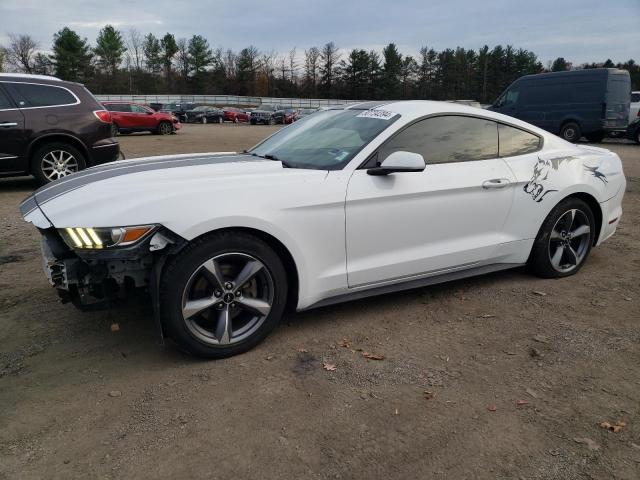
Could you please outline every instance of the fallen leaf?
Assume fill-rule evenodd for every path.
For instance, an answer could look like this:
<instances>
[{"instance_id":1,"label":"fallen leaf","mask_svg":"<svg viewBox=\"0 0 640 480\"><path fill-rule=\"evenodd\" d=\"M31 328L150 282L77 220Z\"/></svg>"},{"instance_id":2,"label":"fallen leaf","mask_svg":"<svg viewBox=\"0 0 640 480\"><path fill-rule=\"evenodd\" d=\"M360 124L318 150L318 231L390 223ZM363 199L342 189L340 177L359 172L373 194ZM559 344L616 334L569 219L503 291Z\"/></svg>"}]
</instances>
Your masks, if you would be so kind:
<instances>
[{"instance_id":1,"label":"fallen leaf","mask_svg":"<svg viewBox=\"0 0 640 480\"><path fill-rule=\"evenodd\" d=\"M487 407L487 410L491 412L495 412L497 409L498 408L494 405L491 405Z\"/></svg>"},{"instance_id":2,"label":"fallen leaf","mask_svg":"<svg viewBox=\"0 0 640 480\"><path fill-rule=\"evenodd\" d=\"M619 420L612 424L607 421L604 421L600 423L600 427L616 433L620 432L626 425L626 423L622 421Z\"/></svg>"},{"instance_id":3,"label":"fallen leaf","mask_svg":"<svg viewBox=\"0 0 640 480\"><path fill-rule=\"evenodd\" d=\"M323 364L323 368L328 371L335 371L336 369L336 368L335 364L331 364L331 363L324 362Z\"/></svg>"},{"instance_id":4,"label":"fallen leaf","mask_svg":"<svg viewBox=\"0 0 640 480\"><path fill-rule=\"evenodd\" d=\"M529 402L525 400L519 399L517 400L516 401L516 406L518 407L528 405Z\"/></svg>"},{"instance_id":5,"label":"fallen leaf","mask_svg":"<svg viewBox=\"0 0 640 480\"><path fill-rule=\"evenodd\" d=\"M601 448L600 447L596 442L591 439L587 438L581 438L577 437L573 439L576 443L583 444L587 446L589 450L598 450Z\"/></svg>"},{"instance_id":6,"label":"fallen leaf","mask_svg":"<svg viewBox=\"0 0 640 480\"><path fill-rule=\"evenodd\" d=\"M308 350L302 347L298 347L297 350L297 352L302 353L308 353Z\"/></svg>"},{"instance_id":7,"label":"fallen leaf","mask_svg":"<svg viewBox=\"0 0 640 480\"><path fill-rule=\"evenodd\" d=\"M120 329L119 323L112 323L110 327L112 333L113 332L118 332Z\"/></svg>"},{"instance_id":8,"label":"fallen leaf","mask_svg":"<svg viewBox=\"0 0 640 480\"><path fill-rule=\"evenodd\" d=\"M362 356L365 358L372 360L383 360L385 357L382 355L378 354L374 354L367 352L363 352Z\"/></svg>"},{"instance_id":9,"label":"fallen leaf","mask_svg":"<svg viewBox=\"0 0 640 480\"><path fill-rule=\"evenodd\" d=\"M541 334L538 334L533 337L534 342L535 341L541 343L549 343L549 341L547 337Z\"/></svg>"},{"instance_id":10,"label":"fallen leaf","mask_svg":"<svg viewBox=\"0 0 640 480\"><path fill-rule=\"evenodd\" d=\"M546 296L547 294L546 292L540 291L533 291L531 292L535 295L542 296Z\"/></svg>"},{"instance_id":11,"label":"fallen leaf","mask_svg":"<svg viewBox=\"0 0 640 480\"><path fill-rule=\"evenodd\" d=\"M274 357L271 355L268 356L264 359L268 361L269 361L273 359Z\"/></svg>"},{"instance_id":12,"label":"fallen leaf","mask_svg":"<svg viewBox=\"0 0 640 480\"><path fill-rule=\"evenodd\" d=\"M481 315L477 318L493 318L496 316L492 314L484 314L482 315Z\"/></svg>"},{"instance_id":13,"label":"fallen leaf","mask_svg":"<svg viewBox=\"0 0 640 480\"><path fill-rule=\"evenodd\" d=\"M535 391L529 388L526 388L525 391L527 394L534 398L538 398L540 396Z\"/></svg>"},{"instance_id":14,"label":"fallen leaf","mask_svg":"<svg viewBox=\"0 0 640 480\"><path fill-rule=\"evenodd\" d=\"M115 391L110 391L109 394L110 397L120 397L122 395L121 391L113 390Z\"/></svg>"},{"instance_id":15,"label":"fallen leaf","mask_svg":"<svg viewBox=\"0 0 640 480\"><path fill-rule=\"evenodd\" d=\"M397 408L395 409L395 413L393 414L398 415L399 413L399 412Z\"/></svg>"},{"instance_id":16,"label":"fallen leaf","mask_svg":"<svg viewBox=\"0 0 640 480\"><path fill-rule=\"evenodd\" d=\"M346 337L343 337L339 345L345 348L350 348L351 344L350 340Z\"/></svg>"},{"instance_id":17,"label":"fallen leaf","mask_svg":"<svg viewBox=\"0 0 640 480\"><path fill-rule=\"evenodd\" d=\"M433 392L429 391L424 391L424 398L428 400L432 399L435 396Z\"/></svg>"}]
</instances>

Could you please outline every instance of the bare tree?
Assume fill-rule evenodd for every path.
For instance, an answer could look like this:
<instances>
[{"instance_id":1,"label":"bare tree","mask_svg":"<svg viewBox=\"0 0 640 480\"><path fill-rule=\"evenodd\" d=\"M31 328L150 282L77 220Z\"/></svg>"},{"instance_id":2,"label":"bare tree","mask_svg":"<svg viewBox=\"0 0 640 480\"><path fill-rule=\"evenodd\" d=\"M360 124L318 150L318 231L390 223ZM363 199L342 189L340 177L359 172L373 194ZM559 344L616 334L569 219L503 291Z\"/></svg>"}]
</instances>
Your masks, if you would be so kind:
<instances>
[{"instance_id":1,"label":"bare tree","mask_svg":"<svg viewBox=\"0 0 640 480\"><path fill-rule=\"evenodd\" d=\"M286 81L287 71L287 57L284 55L280 56L279 56L277 61L278 69L282 82Z\"/></svg>"},{"instance_id":2,"label":"bare tree","mask_svg":"<svg viewBox=\"0 0 640 480\"><path fill-rule=\"evenodd\" d=\"M296 47L294 46L289 52L289 64L290 78L292 83L295 84L297 75L296 76L297 68L297 62Z\"/></svg>"},{"instance_id":3,"label":"bare tree","mask_svg":"<svg viewBox=\"0 0 640 480\"><path fill-rule=\"evenodd\" d=\"M6 49L2 46L0 46L0 72L3 72L5 67L6 57L7 59L7 53Z\"/></svg>"},{"instance_id":4,"label":"bare tree","mask_svg":"<svg viewBox=\"0 0 640 480\"><path fill-rule=\"evenodd\" d=\"M332 42L328 42L322 49L320 56L322 63L320 67L320 71L322 78L322 82L324 90L324 94L330 97L334 95L335 80L336 74L336 68L340 58L340 54L337 46Z\"/></svg>"},{"instance_id":5,"label":"bare tree","mask_svg":"<svg viewBox=\"0 0 640 480\"><path fill-rule=\"evenodd\" d=\"M127 49L127 54L128 63L137 71L141 71L144 63L144 39L141 33L136 28L131 28L127 33L125 41Z\"/></svg>"},{"instance_id":6,"label":"bare tree","mask_svg":"<svg viewBox=\"0 0 640 480\"><path fill-rule=\"evenodd\" d=\"M271 95L273 72L274 70L275 54L272 50L271 52L263 52L260 58L259 62L260 66L260 70L266 79L267 83L267 96Z\"/></svg>"},{"instance_id":7,"label":"bare tree","mask_svg":"<svg viewBox=\"0 0 640 480\"><path fill-rule=\"evenodd\" d=\"M237 55L231 49L227 49L222 56L222 60L225 72L227 78L235 78L237 74Z\"/></svg>"},{"instance_id":8,"label":"bare tree","mask_svg":"<svg viewBox=\"0 0 640 480\"><path fill-rule=\"evenodd\" d=\"M36 51L39 47L39 43L29 35L23 35L9 34L10 43L7 52L8 61L16 68L26 73L33 73L33 62Z\"/></svg>"},{"instance_id":9,"label":"bare tree","mask_svg":"<svg viewBox=\"0 0 640 480\"><path fill-rule=\"evenodd\" d=\"M305 80L308 86L309 93L312 93L315 97L317 94L317 80L319 65L318 65L320 54L320 50L316 47L312 47L308 50L305 50Z\"/></svg>"},{"instance_id":10,"label":"bare tree","mask_svg":"<svg viewBox=\"0 0 640 480\"><path fill-rule=\"evenodd\" d=\"M180 38L177 42L178 52L176 57L177 61L178 69L181 73L185 80L188 76L191 68L190 63L190 59L188 45L188 41L184 38Z\"/></svg>"}]
</instances>

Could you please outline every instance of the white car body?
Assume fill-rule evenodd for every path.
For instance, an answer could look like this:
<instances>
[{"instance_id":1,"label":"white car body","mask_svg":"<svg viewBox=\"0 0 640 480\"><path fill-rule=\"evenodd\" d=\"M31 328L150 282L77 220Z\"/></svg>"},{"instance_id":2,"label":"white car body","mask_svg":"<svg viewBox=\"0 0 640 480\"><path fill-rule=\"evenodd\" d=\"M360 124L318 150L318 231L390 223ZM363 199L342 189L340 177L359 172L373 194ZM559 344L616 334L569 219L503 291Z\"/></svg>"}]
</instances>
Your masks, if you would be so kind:
<instances>
[{"instance_id":1,"label":"white car body","mask_svg":"<svg viewBox=\"0 0 640 480\"><path fill-rule=\"evenodd\" d=\"M38 190L21 207L26 220L42 229L85 226L98 227L159 224L188 242L219 229L248 229L279 242L292 256L299 281L297 310L394 289L400 285L407 287L526 264L539 228L554 206L569 195L580 194L600 210L597 245L613 234L619 221L625 181L619 156L605 149L571 144L545 131L511 117L458 104L424 101L391 102L378 107L401 117L367 145L342 170L320 170L284 168L281 162L232 153L197 154L128 160L89 169ZM423 172L373 176L358 168L379 146L400 129L422 117L443 113L481 117L526 129L544 139L541 150L516 157L427 165Z\"/></svg>"}]
</instances>

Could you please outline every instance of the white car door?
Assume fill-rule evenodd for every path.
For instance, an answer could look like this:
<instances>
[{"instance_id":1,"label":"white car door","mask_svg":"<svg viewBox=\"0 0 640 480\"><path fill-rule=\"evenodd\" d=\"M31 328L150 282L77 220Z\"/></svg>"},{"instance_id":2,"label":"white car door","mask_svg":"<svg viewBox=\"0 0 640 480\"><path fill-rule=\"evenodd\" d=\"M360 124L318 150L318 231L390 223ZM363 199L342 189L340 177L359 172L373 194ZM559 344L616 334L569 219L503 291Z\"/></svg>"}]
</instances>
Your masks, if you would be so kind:
<instances>
[{"instance_id":1,"label":"white car door","mask_svg":"<svg viewBox=\"0 0 640 480\"><path fill-rule=\"evenodd\" d=\"M412 124L384 144L378 151L376 161L380 162L394 151L408 151L422 154L427 165L423 172L404 172L381 176L368 175L366 169L355 170L349 182L346 197L346 240L348 283L350 287L399 281L414 277L468 268L484 263L500 256L500 245L508 240L502 230L512 204L514 177L506 163L498 157L498 143L497 124L492 121L473 117L449 115L428 118Z\"/></svg>"}]
</instances>

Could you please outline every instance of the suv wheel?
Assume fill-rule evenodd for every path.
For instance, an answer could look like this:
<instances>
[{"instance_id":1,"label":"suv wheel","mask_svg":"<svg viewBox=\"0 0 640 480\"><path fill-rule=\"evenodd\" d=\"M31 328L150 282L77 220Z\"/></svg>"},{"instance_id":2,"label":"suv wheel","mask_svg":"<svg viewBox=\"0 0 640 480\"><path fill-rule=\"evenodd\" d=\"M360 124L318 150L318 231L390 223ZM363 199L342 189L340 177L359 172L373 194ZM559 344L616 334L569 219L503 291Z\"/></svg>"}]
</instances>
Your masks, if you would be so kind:
<instances>
[{"instance_id":1,"label":"suv wheel","mask_svg":"<svg viewBox=\"0 0 640 480\"><path fill-rule=\"evenodd\" d=\"M76 148L66 143L50 143L39 148L33 155L31 159L31 172L40 184L45 184L59 179L83 169L87 166L84 155Z\"/></svg>"},{"instance_id":2,"label":"suv wheel","mask_svg":"<svg viewBox=\"0 0 640 480\"><path fill-rule=\"evenodd\" d=\"M167 135L171 134L173 130L173 126L169 122L165 121L161 121L155 133L161 135Z\"/></svg>"},{"instance_id":3,"label":"suv wheel","mask_svg":"<svg viewBox=\"0 0 640 480\"><path fill-rule=\"evenodd\" d=\"M119 133L119 129L117 125L118 124L112 123L111 126L111 135L112 137L116 137Z\"/></svg>"},{"instance_id":4,"label":"suv wheel","mask_svg":"<svg viewBox=\"0 0 640 480\"><path fill-rule=\"evenodd\" d=\"M568 122L561 127L560 136L565 140L574 143L578 142L582 135L580 128L578 124L574 122Z\"/></svg>"},{"instance_id":5,"label":"suv wheel","mask_svg":"<svg viewBox=\"0 0 640 480\"><path fill-rule=\"evenodd\" d=\"M287 295L287 280L285 270L279 257L266 243L250 235L238 232L213 233L195 241L179 254L168 266L162 277L160 292L163 321L171 338L181 347L196 356L210 358L221 358L245 352L259 343L277 326L284 311Z\"/></svg>"}]
</instances>

